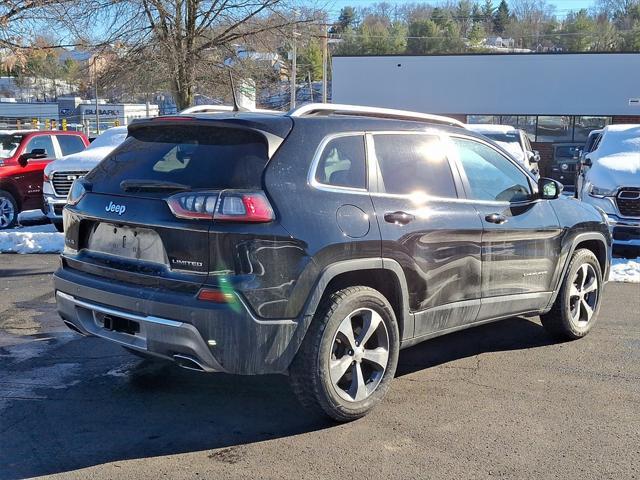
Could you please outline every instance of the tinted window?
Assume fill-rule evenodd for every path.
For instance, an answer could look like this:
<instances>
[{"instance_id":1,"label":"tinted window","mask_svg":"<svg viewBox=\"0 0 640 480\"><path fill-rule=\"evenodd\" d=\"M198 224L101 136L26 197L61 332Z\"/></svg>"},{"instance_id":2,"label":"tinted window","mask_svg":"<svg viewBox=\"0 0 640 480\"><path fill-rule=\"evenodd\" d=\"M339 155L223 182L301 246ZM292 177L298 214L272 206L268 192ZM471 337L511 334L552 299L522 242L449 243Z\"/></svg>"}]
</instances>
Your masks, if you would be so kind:
<instances>
[{"instance_id":1,"label":"tinted window","mask_svg":"<svg viewBox=\"0 0 640 480\"><path fill-rule=\"evenodd\" d=\"M445 152L439 139L435 136L423 135L386 135L382 134L374 136L375 151L381 171L382 179L381 189L387 193L398 194L408 194L420 192L433 196L449 198L457 197L453 178Z\"/></svg>"},{"instance_id":2,"label":"tinted window","mask_svg":"<svg viewBox=\"0 0 640 480\"><path fill-rule=\"evenodd\" d=\"M467 123L474 124L500 124L500 116L494 115L467 115Z\"/></svg>"},{"instance_id":3,"label":"tinted window","mask_svg":"<svg viewBox=\"0 0 640 480\"><path fill-rule=\"evenodd\" d=\"M82 138L76 135L56 135L56 137L60 146L63 156L69 155L84 150L85 146Z\"/></svg>"},{"instance_id":4,"label":"tinted window","mask_svg":"<svg viewBox=\"0 0 640 480\"><path fill-rule=\"evenodd\" d=\"M531 193L529 183L525 174L496 150L484 144L475 141L457 138L451 138L457 149L459 159L465 171L470 187L469 198L476 200L501 201L510 201L510 202L527 200Z\"/></svg>"},{"instance_id":5,"label":"tinted window","mask_svg":"<svg viewBox=\"0 0 640 480\"><path fill-rule=\"evenodd\" d=\"M592 130L602 129L610 123L611 119L610 117L596 116L575 116L574 141L582 141L586 140Z\"/></svg>"},{"instance_id":6,"label":"tinted window","mask_svg":"<svg viewBox=\"0 0 640 480\"><path fill-rule=\"evenodd\" d=\"M537 133L536 141L541 142L572 141L572 118L569 116L538 116Z\"/></svg>"},{"instance_id":7,"label":"tinted window","mask_svg":"<svg viewBox=\"0 0 640 480\"><path fill-rule=\"evenodd\" d=\"M39 135L41 136L36 136L30 139L25 149L25 153L30 153L36 149L44 149L48 157L54 157L55 153L52 141L51 136L47 135Z\"/></svg>"},{"instance_id":8,"label":"tinted window","mask_svg":"<svg viewBox=\"0 0 640 480\"><path fill-rule=\"evenodd\" d=\"M536 125L536 116L517 116L517 127L525 132L527 136L531 141L535 141Z\"/></svg>"},{"instance_id":9,"label":"tinted window","mask_svg":"<svg viewBox=\"0 0 640 480\"><path fill-rule=\"evenodd\" d=\"M120 182L125 179L160 181L184 184L194 189L261 188L262 173L268 160L268 149L264 138L259 133L229 128L220 128L180 125L181 126L144 127L132 131L126 141L105 158L86 178L94 184L94 191L120 192Z\"/></svg>"},{"instance_id":10,"label":"tinted window","mask_svg":"<svg viewBox=\"0 0 640 480\"><path fill-rule=\"evenodd\" d=\"M329 185L357 188L366 188L366 170L364 138L361 134L356 136L350 136L340 137L333 139L326 145L324 149L316 170L316 180L321 183Z\"/></svg>"}]
</instances>

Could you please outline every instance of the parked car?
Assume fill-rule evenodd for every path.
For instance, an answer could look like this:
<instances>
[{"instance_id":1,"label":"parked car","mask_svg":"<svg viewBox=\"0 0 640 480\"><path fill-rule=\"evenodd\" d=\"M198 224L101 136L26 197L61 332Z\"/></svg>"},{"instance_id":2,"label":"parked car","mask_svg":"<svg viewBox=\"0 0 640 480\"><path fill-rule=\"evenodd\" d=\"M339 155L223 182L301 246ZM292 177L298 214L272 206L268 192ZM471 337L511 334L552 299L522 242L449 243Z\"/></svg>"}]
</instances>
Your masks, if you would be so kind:
<instances>
[{"instance_id":1,"label":"parked car","mask_svg":"<svg viewBox=\"0 0 640 480\"><path fill-rule=\"evenodd\" d=\"M586 335L595 323L609 269L611 240L604 214L573 199L559 198L561 187L555 180L534 178L533 174L489 140L468 130L456 119L370 107L310 104L280 115L251 113L203 113L136 121L129 126L129 137L85 177L74 181L65 210L65 249L54 277L58 313L72 330L112 341L140 354L172 360L185 368L241 374L288 373L295 393L304 405L342 422L362 417L383 399L395 374L399 350L442 334L517 315L541 316L543 325L558 338L575 339Z\"/></svg>"},{"instance_id":2,"label":"parked car","mask_svg":"<svg viewBox=\"0 0 640 480\"><path fill-rule=\"evenodd\" d=\"M540 156L538 151L533 150L525 131L506 125L482 124L469 124L465 127L488 138L495 142L516 158L520 163L537 176L539 172L538 164L540 160Z\"/></svg>"},{"instance_id":3,"label":"parked car","mask_svg":"<svg viewBox=\"0 0 640 480\"><path fill-rule=\"evenodd\" d=\"M12 228L16 224L19 213L24 210L41 209L43 204L42 190L43 176L43 169L54 159L83 150L88 144L88 140L84 134L77 132L51 131L16 131L4 131L0 133L0 229Z\"/></svg>"},{"instance_id":4,"label":"parked car","mask_svg":"<svg viewBox=\"0 0 640 480\"><path fill-rule=\"evenodd\" d=\"M616 251L634 257L640 255L640 125L611 125L604 128L596 148L585 155L582 161L578 192L578 198L583 201L599 208L606 213L613 238L613 244Z\"/></svg>"},{"instance_id":5,"label":"parked car","mask_svg":"<svg viewBox=\"0 0 640 480\"><path fill-rule=\"evenodd\" d=\"M578 149L574 154L574 158L577 158L577 165L574 183L574 196L578 199L581 187L582 177L580 174L585 157L589 153L596 149L602 136L603 129L598 129L590 132L586 141L583 147Z\"/></svg>"},{"instance_id":6,"label":"parked car","mask_svg":"<svg viewBox=\"0 0 640 480\"><path fill-rule=\"evenodd\" d=\"M66 199L73 181L84 176L112 151L125 140L127 133L127 127L113 127L105 131L91 142L86 149L61 158L48 164L44 171L43 195L44 199L43 212L56 227L59 231L63 231L62 210L66 204Z\"/></svg>"}]
</instances>

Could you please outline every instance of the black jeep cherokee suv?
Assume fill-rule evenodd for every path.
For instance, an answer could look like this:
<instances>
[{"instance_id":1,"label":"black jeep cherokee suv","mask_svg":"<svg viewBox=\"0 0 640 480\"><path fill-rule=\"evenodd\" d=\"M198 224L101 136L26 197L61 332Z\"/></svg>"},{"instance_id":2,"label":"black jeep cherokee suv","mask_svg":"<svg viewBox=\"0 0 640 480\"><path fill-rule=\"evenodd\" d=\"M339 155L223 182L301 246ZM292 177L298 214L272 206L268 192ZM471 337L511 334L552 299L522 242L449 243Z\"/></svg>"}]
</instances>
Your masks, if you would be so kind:
<instances>
[{"instance_id":1,"label":"black jeep cherokee suv","mask_svg":"<svg viewBox=\"0 0 640 480\"><path fill-rule=\"evenodd\" d=\"M83 334L99 336L141 353L172 360L186 368L240 374L288 373L301 403L342 421L361 417L382 400L394 375L400 349L448 332L516 315L541 316L543 325L555 336L569 340L584 336L595 322L609 268L611 240L605 219L598 211L573 199L559 198L561 186L551 179L537 181L501 148L451 119L396 111L331 105L310 105L285 114L217 113L164 117L132 123L127 140L83 179L74 182L64 214L66 246L54 279L58 311L69 327Z\"/></svg>"}]
</instances>

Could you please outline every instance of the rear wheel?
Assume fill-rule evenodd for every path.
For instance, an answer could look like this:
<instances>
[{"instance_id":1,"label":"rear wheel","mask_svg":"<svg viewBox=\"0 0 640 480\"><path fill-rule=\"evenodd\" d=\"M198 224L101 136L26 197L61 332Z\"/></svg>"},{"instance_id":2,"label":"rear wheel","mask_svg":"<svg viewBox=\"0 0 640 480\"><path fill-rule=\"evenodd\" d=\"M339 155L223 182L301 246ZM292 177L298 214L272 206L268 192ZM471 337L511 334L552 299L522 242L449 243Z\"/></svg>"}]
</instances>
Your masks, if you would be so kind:
<instances>
[{"instance_id":1,"label":"rear wheel","mask_svg":"<svg viewBox=\"0 0 640 480\"><path fill-rule=\"evenodd\" d=\"M19 211L14 197L8 192L0 190L0 230L12 228L16 225Z\"/></svg>"},{"instance_id":2,"label":"rear wheel","mask_svg":"<svg viewBox=\"0 0 640 480\"><path fill-rule=\"evenodd\" d=\"M292 388L302 404L311 409L339 421L350 421L364 416L380 402L387 392L396 370L399 348L399 331L392 307L381 293L369 287L358 286L344 289L332 294L322 302L290 369L290 377Z\"/></svg>"},{"instance_id":3,"label":"rear wheel","mask_svg":"<svg viewBox=\"0 0 640 480\"><path fill-rule=\"evenodd\" d=\"M573 255L568 269L555 302L549 312L541 316L542 323L546 330L558 339L571 340L584 337L591 329L596 322L600 305L603 282L600 265L596 257L589 249L578 249Z\"/></svg>"}]
</instances>

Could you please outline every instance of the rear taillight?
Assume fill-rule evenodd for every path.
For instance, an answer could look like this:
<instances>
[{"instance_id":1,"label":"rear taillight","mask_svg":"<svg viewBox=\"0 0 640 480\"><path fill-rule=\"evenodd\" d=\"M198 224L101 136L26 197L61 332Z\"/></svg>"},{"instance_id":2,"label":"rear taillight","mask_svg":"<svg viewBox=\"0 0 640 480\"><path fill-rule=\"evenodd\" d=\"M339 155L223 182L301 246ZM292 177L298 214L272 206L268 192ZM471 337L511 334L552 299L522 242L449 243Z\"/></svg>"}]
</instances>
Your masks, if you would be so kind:
<instances>
[{"instance_id":1,"label":"rear taillight","mask_svg":"<svg viewBox=\"0 0 640 480\"><path fill-rule=\"evenodd\" d=\"M167 202L173 214L178 218L193 219L206 219L218 221L241 222L249 222L254 223L274 221L274 212L267 198L263 192L230 190L219 192L185 192L168 197Z\"/></svg>"}]
</instances>

